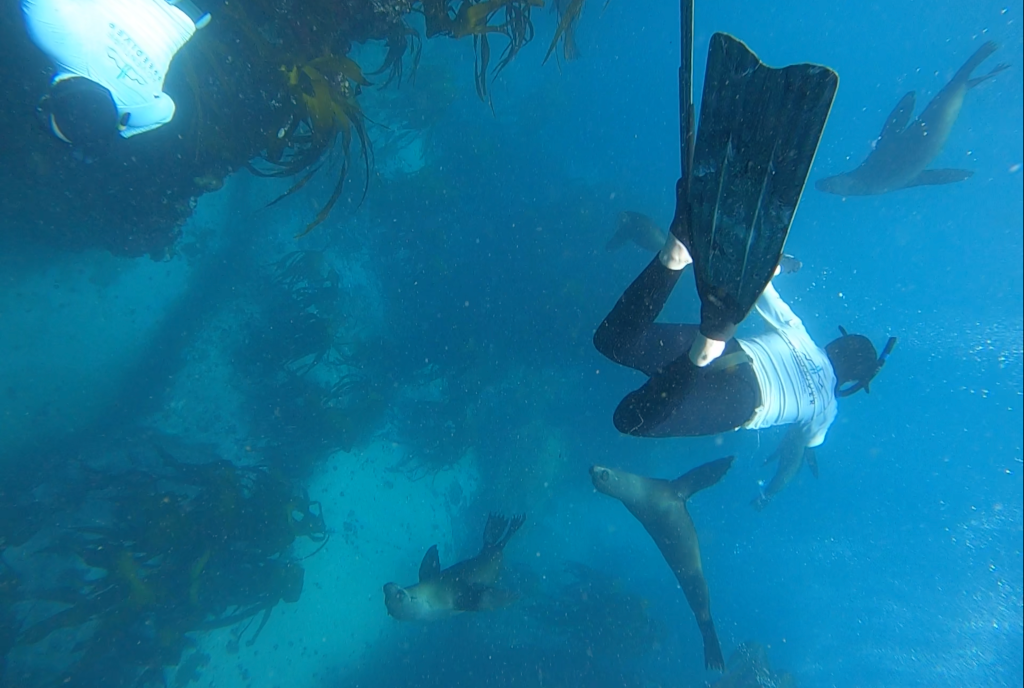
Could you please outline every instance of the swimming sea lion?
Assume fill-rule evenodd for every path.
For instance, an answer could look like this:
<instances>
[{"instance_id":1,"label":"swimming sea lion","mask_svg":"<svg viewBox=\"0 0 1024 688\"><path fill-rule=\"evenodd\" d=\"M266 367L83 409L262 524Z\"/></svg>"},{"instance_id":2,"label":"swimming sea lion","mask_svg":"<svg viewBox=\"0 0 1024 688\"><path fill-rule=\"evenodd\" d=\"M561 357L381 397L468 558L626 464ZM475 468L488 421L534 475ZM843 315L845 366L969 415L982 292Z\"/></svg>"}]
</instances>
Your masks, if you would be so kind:
<instances>
[{"instance_id":1,"label":"swimming sea lion","mask_svg":"<svg viewBox=\"0 0 1024 688\"><path fill-rule=\"evenodd\" d=\"M774 453L765 460L765 464L769 463L774 460L778 461L776 473L768 484L762 490L761 494L752 501L751 505L758 511L763 510L775 495L782 491L799 472L805 462L806 462L814 478L818 478L818 466L814 450L805 446L799 433L795 433L782 441Z\"/></svg>"},{"instance_id":2,"label":"swimming sea lion","mask_svg":"<svg viewBox=\"0 0 1024 688\"><path fill-rule=\"evenodd\" d=\"M973 171L957 169L926 169L927 165L940 153L960 112L966 92L1010 66L1002 63L984 76L971 79L971 73L999 47L990 41L981 46L948 83L933 99L917 119L908 126L915 104L915 95L913 91L904 96L889 116L880 135L867 159L854 171L816 181L816 188L821 191L844 196L877 195L904 188L927 185L939 185L962 181L972 176Z\"/></svg>"},{"instance_id":3,"label":"swimming sea lion","mask_svg":"<svg viewBox=\"0 0 1024 688\"><path fill-rule=\"evenodd\" d=\"M789 254L784 253L780 259L779 270L782 274L794 274L800 271L803 265L800 260Z\"/></svg>"},{"instance_id":4,"label":"swimming sea lion","mask_svg":"<svg viewBox=\"0 0 1024 688\"><path fill-rule=\"evenodd\" d=\"M644 250L654 252L660 251L664 246L668 235L648 216L641 213L630 211L624 211L619 214L616 232L606 245L606 250L611 251L619 248L630 241Z\"/></svg>"},{"instance_id":5,"label":"swimming sea lion","mask_svg":"<svg viewBox=\"0 0 1024 688\"><path fill-rule=\"evenodd\" d=\"M490 514L485 527L482 548L477 556L457 563L441 571L437 546L432 546L425 555L419 568L419 583L406 589L392 582L384 586L385 602L389 615L402 621L433 621L461 612L495 609L509 604L515 597L509 592L493 587L501 571L503 548L525 521L525 515L516 516L511 521L497 514Z\"/></svg>"},{"instance_id":6,"label":"swimming sea lion","mask_svg":"<svg viewBox=\"0 0 1024 688\"><path fill-rule=\"evenodd\" d=\"M590 471L593 484L598 491L619 499L651 535L682 588L696 619L703 638L706 669L725 670L724 659L710 612L709 591L703 574L697 533L685 503L693 494L718 482L730 468L734 459L730 456L699 466L674 481L655 479L593 465Z\"/></svg>"}]
</instances>

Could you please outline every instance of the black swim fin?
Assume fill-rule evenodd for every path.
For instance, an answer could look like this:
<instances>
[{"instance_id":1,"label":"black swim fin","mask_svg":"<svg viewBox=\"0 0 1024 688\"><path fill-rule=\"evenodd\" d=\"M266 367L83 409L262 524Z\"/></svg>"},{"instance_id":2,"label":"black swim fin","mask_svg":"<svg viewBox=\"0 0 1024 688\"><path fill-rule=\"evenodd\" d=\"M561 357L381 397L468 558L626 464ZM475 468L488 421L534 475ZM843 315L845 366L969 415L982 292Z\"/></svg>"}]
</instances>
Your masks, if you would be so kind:
<instances>
[{"instance_id":1,"label":"black swim fin","mask_svg":"<svg viewBox=\"0 0 1024 688\"><path fill-rule=\"evenodd\" d=\"M772 278L779 261L837 89L838 77L832 69L805 63L778 69L767 67L743 43L729 35L716 32L711 41L689 183L687 237L702 305L702 334L721 341L728 340Z\"/></svg>"}]
</instances>

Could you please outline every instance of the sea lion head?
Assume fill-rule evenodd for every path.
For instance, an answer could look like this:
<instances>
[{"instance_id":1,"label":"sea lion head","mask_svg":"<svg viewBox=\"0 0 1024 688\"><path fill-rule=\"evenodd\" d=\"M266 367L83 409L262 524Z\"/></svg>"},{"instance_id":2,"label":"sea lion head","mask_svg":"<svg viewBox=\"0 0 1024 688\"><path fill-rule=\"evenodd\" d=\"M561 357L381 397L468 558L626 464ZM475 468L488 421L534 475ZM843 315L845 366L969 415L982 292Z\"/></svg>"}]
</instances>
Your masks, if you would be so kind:
<instances>
[{"instance_id":1,"label":"sea lion head","mask_svg":"<svg viewBox=\"0 0 1024 688\"><path fill-rule=\"evenodd\" d=\"M628 473L623 473L603 466L593 465L590 470L593 485L597 491L625 502L630 503L643 498L643 486L640 482L639 477Z\"/></svg>"},{"instance_id":2,"label":"sea lion head","mask_svg":"<svg viewBox=\"0 0 1024 688\"><path fill-rule=\"evenodd\" d=\"M383 588L387 610L390 616L401 621L416 621L429 620L433 615L431 606L425 596L418 594L418 585L408 588L404 588L394 583L389 582Z\"/></svg>"},{"instance_id":3,"label":"sea lion head","mask_svg":"<svg viewBox=\"0 0 1024 688\"><path fill-rule=\"evenodd\" d=\"M862 195L857 181L847 174L841 174L834 176L820 179L815 182L815 188L820 191L827 193L844 196Z\"/></svg>"},{"instance_id":4,"label":"sea lion head","mask_svg":"<svg viewBox=\"0 0 1024 688\"><path fill-rule=\"evenodd\" d=\"M388 582L383 588L385 599L385 604L389 615L400 620L412 620L415 616L414 611L415 605L412 598L406 589L392 582Z\"/></svg>"},{"instance_id":5,"label":"sea lion head","mask_svg":"<svg viewBox=\"0 0 1024 688\"><path fill-rule=\"evenodd\" d=\"M590 468L590 473L594 487L600 492L611 495L611 485L617 481L617 476L614 470L595 465Z\"/></svg>"}]
</instances>

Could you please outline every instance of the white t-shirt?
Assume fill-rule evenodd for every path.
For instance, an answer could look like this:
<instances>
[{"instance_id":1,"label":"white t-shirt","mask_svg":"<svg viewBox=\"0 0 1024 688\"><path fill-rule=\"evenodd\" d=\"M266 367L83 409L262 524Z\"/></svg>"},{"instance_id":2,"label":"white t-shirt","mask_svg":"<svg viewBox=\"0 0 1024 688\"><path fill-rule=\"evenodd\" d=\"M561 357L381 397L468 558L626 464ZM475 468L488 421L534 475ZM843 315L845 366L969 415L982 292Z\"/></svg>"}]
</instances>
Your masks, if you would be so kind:
<instances>
[{"instance_id":1,"label":"white t-shirt","mask_svg":"<svg viewBox=\"0 0 1024 688\"><path fill-rule=\"evenodd\" d=\"M121 117L128 113L126 128L120 133L125 138L154 129L172 120L175 110L174 101L162 91L166 74L173 56L195 34L195 25L185 13L161 0L22 0L22 8L29 32L35 43L56 63L58 69L52 83L74 76L85 77L109 89Z\"/></svg>"},{"instance_id":2,"label":"white t-shirt","mask_svg":"<svg viewBox=\"0 0 1024 688\"><path fill-rule=\"evenodd\" d=\"M748 356L761 388L762 403L744 427L754 429L797 423L802 427L808 447L816 447L823 443L827 432L837 413L837 403L834 393L836 378L826 352L817 346L808 334L801 321L783 300L770 282L754 306L770 327L769 331L757 337L736 340Z\"/></svg>"}]
</instances>

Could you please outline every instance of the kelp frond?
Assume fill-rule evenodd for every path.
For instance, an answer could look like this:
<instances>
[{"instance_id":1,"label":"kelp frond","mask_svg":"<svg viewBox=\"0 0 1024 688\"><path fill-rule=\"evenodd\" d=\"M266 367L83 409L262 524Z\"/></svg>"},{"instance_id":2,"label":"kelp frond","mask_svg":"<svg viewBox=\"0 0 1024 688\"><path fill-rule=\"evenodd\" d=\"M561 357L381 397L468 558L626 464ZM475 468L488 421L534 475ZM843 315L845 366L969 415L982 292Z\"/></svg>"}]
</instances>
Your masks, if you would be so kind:
<instances>
[{"instance_id":1,"label":"kelp frond","mask_svg":"<svg viewBox=\"0 0 1024 688\"><path fill-rule=\"evenodd\" d=\"M506 47L494 71L494 76L498 75L516 56L521 49L534 38L534 29L531 18L531 8L543 6L543 0L533 0L523 3L507 3L505 10L505 16L506 20L504 25L510 42Z\"/></svg>"},{"instance_id":2,"label":"kelp frond","mask_svg":"<svg viewBox=\"0 0 1024 688\"><path fill-rule=\"evenodd\" d=\"M543 60L542 64L546 63L557 47L559 40L564 38L563 43L563 55L566 60L572 60L578 55L574 35L575 25L582 12L584 0L571 0L564 12L560 13L558 26Z\"/></svg>"},{"instance_id":3,"label":"kelp frond","mask_svg":"<svg viewBox=\"0 0 1024 688\"><path fill-rule=\"evenodd\" d=\"M386 42L388 50L380 68L369 73L371 77L388 72L388 76L381 86L386 86L394 80L400 87L403 75L403 59L406 53L410 54L412 63L409 80L413 80L420 61L422 50L422 41L418 33L410 27L405 26L400 30L389 35Z\"/></svg>"},{"instance_id":4,"label":"kelp frond","mask_svg":"<svg viewBox=\"0 0 1024 688\"><path fill-rule=\"evenodd\" d=\"M287 127L282 128L267 149L267 159L276 169L270 172L257 172L263 176L292 176L306 170L304 175L283 194L267 204L273 205L306 186L323 164L315 165L330 154L340 135L341 142L341 161L337 181L330 197L317 215L296 237L304 236L325 221L341 195L348 172L353 138L358 139L365 172L364 190L359 203L365 200L370 178L372 147L365 126L366 120L356 99L359 87L371 85L358 64L346 56L326 55L303 65L281 66L295 107Z\"/></svg>"},{"instance_id":5,"label":"kelp frond","mask_svg":"<svg viewBox=\"0 0 1024 688\"><path fill-rule=\"evenodd\" d=\"M463 0L455 10L450 0L422 0L422 8L426 23L426 34L428 38L439 34L457 38L473 37L475 56L474 79L478 96L486 102L490 102L488 91L488 73L491 54L489 34L503 34L510 40L491 76L499 74L534 36L534 29L530 16L532 7L542 7L545 0ZM503 22L495 24L491 22L504 10Z\"/></svg>"},{"instance_id":6,"label":"kelp frond","mask_svg":"<svg viewBox=\"0 0 1024 688\"><path fill-rule=\"evenodd\" d=\"M575 29L581 14L585 0L571 0L564 11L559 11L559 22L554 36L550 44L542 64L546 63L555 50L560 38L562 41L562 49L563 57L567 62L579 58L579 52L575 40ZM605 11L610 3L610 0L605 0L601 12Z\"/></svg>"}]
</instances>

